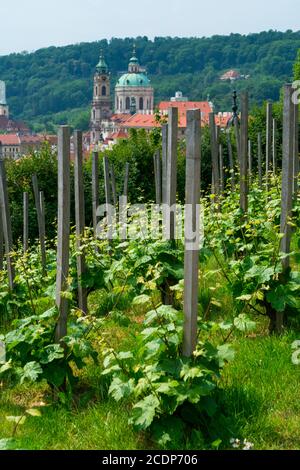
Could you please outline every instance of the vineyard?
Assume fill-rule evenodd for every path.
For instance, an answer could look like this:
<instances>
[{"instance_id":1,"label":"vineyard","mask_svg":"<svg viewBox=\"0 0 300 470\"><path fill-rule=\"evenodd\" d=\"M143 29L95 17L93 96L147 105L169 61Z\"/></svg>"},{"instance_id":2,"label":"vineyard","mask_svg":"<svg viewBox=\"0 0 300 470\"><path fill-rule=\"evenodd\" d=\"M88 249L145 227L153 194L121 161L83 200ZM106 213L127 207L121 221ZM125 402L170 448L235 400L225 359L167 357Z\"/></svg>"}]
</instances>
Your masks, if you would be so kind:
<instances>
[{"instance_id":1,"label":"vineyard","mask_svg":"<svg viewBox=\"0 0 300 470\"><path fill-rule=\"evenodd\" d=\"M25 158L26 174L21 172L22 162L0 161L1 232L0 237L0 449L227 449L300 449L299 390L300 369L297 365L300 323L300 233L298 105L294 103L292 86L285 85L280 120L276 119L271 103L267 104L263 133L249 112L248 93L239 95L240 114L235 101L234 114L226 130L217 128L212 113L209 128L200 129L200 110L188 111L185 141L178 141L178 111L172 107L162 130L146 138L152 140L151 171L146 171L145 155L133 161L129 153L118 163L108 154L92 153L90 161L84 162L82 156L82 133L76 130L73 136L74 162L70 160L70 129L66 125L59 128L57 156L45 157L44 152ZM40 181L49 172L42 190ZM203 161L208 149L209 161Z\"/></svg>"}]
</instances>

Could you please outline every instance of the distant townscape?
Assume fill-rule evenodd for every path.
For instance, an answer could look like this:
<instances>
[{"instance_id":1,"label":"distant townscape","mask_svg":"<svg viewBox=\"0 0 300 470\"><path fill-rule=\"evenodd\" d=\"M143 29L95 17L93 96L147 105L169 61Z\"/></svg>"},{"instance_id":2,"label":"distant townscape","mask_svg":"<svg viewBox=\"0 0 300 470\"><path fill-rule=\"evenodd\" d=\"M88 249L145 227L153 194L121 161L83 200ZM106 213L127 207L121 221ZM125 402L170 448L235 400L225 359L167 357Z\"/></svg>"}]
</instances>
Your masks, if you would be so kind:
<instances>
[{"instance_id":1,"label":"distant townscape","mask_svg":"<svg viewBox=\"0 0 300 470\"><path fill-rule=\"evenodd\" d=\"M84 133L84 151L87 156L94 149L103 150L112 146L120 139L128 138L130 129L142 129L150 131L161 126L167 120L168 109L174 107L178 108L179 118L179 138L184 138L187 125L186 119L187 109L201 109L201 126L208 125L209 121L209 113L214 112L214 104L209 98L205 101L191 101L180 91L175 91L175 96L166 101L155 104L155 91L148 76L146 67L141 66L134 47L133 54L129 61L128 70L119 77L116 83L114 97L111 93L111 82L112 78L109 68L102 51L94 73L93 95L90 124L90 130ZM40 134L34 134L24 122L11 119L9 113L9 108L6 98L6 82L0 81L0 154L4 157L18 158L25 154L39 149L43 142L47 141L53 146L57 145L56 135ZM216 125L222 128L226 127L228 121L232 115L229 111L216 113ZM220 80L233 80L231 71L222 76ZM245 77L234 74L234 81Z\"/></svg>"}]
</instances>

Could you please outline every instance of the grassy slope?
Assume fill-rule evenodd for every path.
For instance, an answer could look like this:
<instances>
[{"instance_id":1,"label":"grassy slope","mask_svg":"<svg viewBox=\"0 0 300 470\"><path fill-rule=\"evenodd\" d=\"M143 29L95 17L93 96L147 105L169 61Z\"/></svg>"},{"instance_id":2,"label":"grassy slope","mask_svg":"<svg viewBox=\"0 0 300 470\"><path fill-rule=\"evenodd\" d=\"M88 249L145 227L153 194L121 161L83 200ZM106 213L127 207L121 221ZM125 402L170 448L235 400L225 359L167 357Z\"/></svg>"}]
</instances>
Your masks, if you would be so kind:
<instances>
[{"instance_id":1,"label":"grassy slope","mask_svg":"<svg viewBox=\"0 0 300 470\"><path fill-rule=\"evenodd\" d=\"M291 344L296 338L295 334L287 333L281 338L266 336L266 324L262 323L257 334L246 337L241 336L234 339L236 354L235 361L226 367L221 382L224 420L216 423L219 435L223 442L222 447L230 448L229 439L233 437L247 440L253 443L255 449L300 449L300 391L299 386L300 368L291 363ZM115 403L105 397L105 387L99 367L89 366L81 382L81 388L71 409L64 408L60 406L48 406L42 409L42 418L28 417L27 421L17 432L15 447L20 449L148 449L154 447L145 435L136 433L128 424L130 405ZM47 391L41 387L22 386L12 391L2 391L0 399L0 438L10 437L12 432L12 424L5 419L7 415L20 415L26 409L42 399L47 402ZM127 348L134 339L132 335L133 323L124 328L109 320L106 331L101 332L101 336L106 335L115 343Z\"/></svg>"},{"instance_id":2,"label":"grassy slope","mask_svg":"<svg viewBox=\"0 0 300 470\"><path fill-rule=\"evenodd\" d=\"M220 381L222 414L215 424L215 439L222 438L221 448L231 449L230 438L246 439L254 444L254 449L275 450L291 449L300 450L300 367L292 363L292 342L300 338L295 332L288 331L281 337L269 337L267 321L260 316L257 320L257 331L248 335L237 333L231 340L236 352L235 360L225 367ZM91 364L81 374L80 387L70 408L50 405L42 409L42 417L38 418L29 416L24 425L19 427L14 445L17 449L40 450L59 449L74 450L88 449L121 450L148 449L155 448L155 444L144 434L135 432L128 424L130 412L130 403L117 403L107 398L107 384L101 375L101 368ZM40 386L19 386L12 390L2 390L0 381L0 439L12 437L13 424L6 420L6 416L21 416L24 411L42 400L51 403L47 388ZM208 319L231 319L233 310L231 294L222 273L216 271L215 261L212 259L201 268L208 273L214 271L213 277L202 272L199 294L200 305L204 305L207 300L207 292L213 287L214 296L221 306L213 308ZM128 326L122 325L122 321L111 318L107 319L105 329L94 333L95 344L101 345L101 339L106 338L110 346L123 351L130 350L134 343L136 332L141 329L143 313L129 306L126 316L131 320ZM99 306L106 298L100 290L89 297L89 311L96 313ZM189 443L174 443L171 448L189 447ZM294 267L297 267L293 258Z\"/></svg>"}]
</instances>

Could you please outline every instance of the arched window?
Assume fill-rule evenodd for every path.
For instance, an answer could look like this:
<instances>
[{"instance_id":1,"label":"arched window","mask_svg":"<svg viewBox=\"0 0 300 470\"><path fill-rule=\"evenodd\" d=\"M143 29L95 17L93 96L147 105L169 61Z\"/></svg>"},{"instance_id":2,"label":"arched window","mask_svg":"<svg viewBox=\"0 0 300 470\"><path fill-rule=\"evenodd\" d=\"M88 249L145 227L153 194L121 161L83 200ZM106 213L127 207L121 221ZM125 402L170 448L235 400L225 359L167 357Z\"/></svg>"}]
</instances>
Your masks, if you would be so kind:
<instances>
[{"instance_id":1,"label":"arched window","mask_svg":"<svg viewBox=\"0 0 300 470\"><path fill-rule=\"evenodd\" d=\"M142 110L144 109L144 101L142 97L139 99L139 109Z\"/></svg>"},{"instance_id":2,"label":"arched window","mask_svg":"<svg viewBox=\"0 0 300 470\"><path fill-rule=\"evenodd\" d=\"M95 121L96 116L95 109L93 109L93 118Z\"/></svg>"},{"instance_id":3,"label":"arched window","mask_svg":"<svg viewBox=\"0 0 300 470\"><path fill-rule=\"evenodd\" d=\"M102 96L106 96L106 86L102 86L102 91L101 92Z\"/></svg>"},{"instance_id":4,"label":"arched window","mask_svg":"<svg viewBox=\"0 0 300 470\"><path fill-rule=\"evenodd\" d=\"M130 110L130 99L128 96L126 99L126 111L129 110Z\"/></svg>"},{"instance_id":5,"label":"arched window","mask_svg":"<svg viewBox=\"0 0 300 470\"><path fill-rule=\"evenodd\" d=\"M95 95L98 96L98 86L96 86L95 89Z\"/></svg>"}]
</instances>

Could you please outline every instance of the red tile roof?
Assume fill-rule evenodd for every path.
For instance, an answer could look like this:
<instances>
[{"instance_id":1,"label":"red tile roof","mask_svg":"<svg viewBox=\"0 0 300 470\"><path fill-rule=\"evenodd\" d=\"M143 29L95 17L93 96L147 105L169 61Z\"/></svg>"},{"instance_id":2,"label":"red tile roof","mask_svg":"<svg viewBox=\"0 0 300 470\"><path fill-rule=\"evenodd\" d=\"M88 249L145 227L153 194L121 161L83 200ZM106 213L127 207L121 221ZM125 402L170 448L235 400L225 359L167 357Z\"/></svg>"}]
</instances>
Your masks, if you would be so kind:
<instances>
[{"instance_id":1,"label":"red tile roof","mask_svg":"<svg viewBox=\"0 0 300 470\"><path fill-rule=\"evenodd\" d=\"M21 121L15 121L10 119L6 116L0 116L0 130L5 131L25 132L28 132L29 130L28 126L23 122Z\"/></svg>"},{"instance_id":2,"label":"red tile roof","mask_svg":"<svg viewBox=\"0 0 300 470\"><path fill-rule=\"evenodd\" d=\"M198 101L200 102L194 101L178 102L168 101L164 101L159 104L159 110L162 111L167 111L167 109L171 107L175 107L179 109L179 114L183 113L186 114L187 110L194 109L200 109L201 113L208 114L213 111L211 104L207 101Z\"/></svg>"},{"instance_id":3,"label":"red tile roof","mask_svg":"<svg viewBox=\"0 0 300 470\"><path fill-rule=\"evenodd\" d=\"M45 141L45 138L43 136L35 135L23 135L19 137L22 144L30 144L34 145L36 144L40 144Z\"/></svg>"},{"instance_id":4,"label":"red tile roof","mask_svg":"<svg viewBox=\"0 0 300 470\"><path fill-rule=\"evenodd\" d=\"M112 134L107 138L113 140L119 139L123 139L128 138L128 134L121 130L119 130L119 131Z\"/></svg>"},{"instance_id":5,"label":"red tile roof","mask_svg":"<svg viewBox=\"0 0 300 470\"><path fill-rule=\"evenodd\" d=\"M16 134L7 134L5 135L0 135L0 144L7 146L16 146L20 145L20 139L18 135Z\"/></svg>"},{"instance_id":6,"label":"red tile roof","mask_svg":"<svg viewBox=\"0 0 300 470\"><path fill-rule=\"evenodd\" d=\"M239 72L235 70L232 70L228 71L221 76L221 80L225 80L234 79L240 78L241 76Z\"/></svg>"},{"instance_id":7,"label":"red tile roof","mask_svg":"<svg viewBox=\"0 0 300 470\"><path fill-rule=\"evenodd\" d=\"M131 115L129 114L125 114L126 113L122 114L116 114L112 115L111 120L113 122L122 123L128 120L128 117L129 119Z\"/></svg>"},{"instance_id":8,"label":"red tile roof","mask_svg":"<svg viewBox=\"0 0 300 470\"><path fill-rule=\"evenodd\" d=\"M127 114L127 119L124 123L123 121L122 127L127 128L141 128L150 129L156 127L160 127L160 125L156 122L155 117L154 115L138 114L138 113L128 117L128 115Z\"/></svg>"},{"instance_id":9,"label":"red tile roof","mask_svg":"<svg viewBox=\"0 0 300 470\"><path fill-rule=\"evenodd\" d=\"M193 109L200 109L202 115L203 125L205 125L206 121L208 122L209 117L209 113L213 112L213 109L211 105L208 101L194 101L178 102L167 101L159 103L159 110L166 114L168 108L172 107L173 108L178 108L179 120L179 128L186 128L187 124L187 118L186 120L187 111Z\"/></svg>"}]
</instances>

